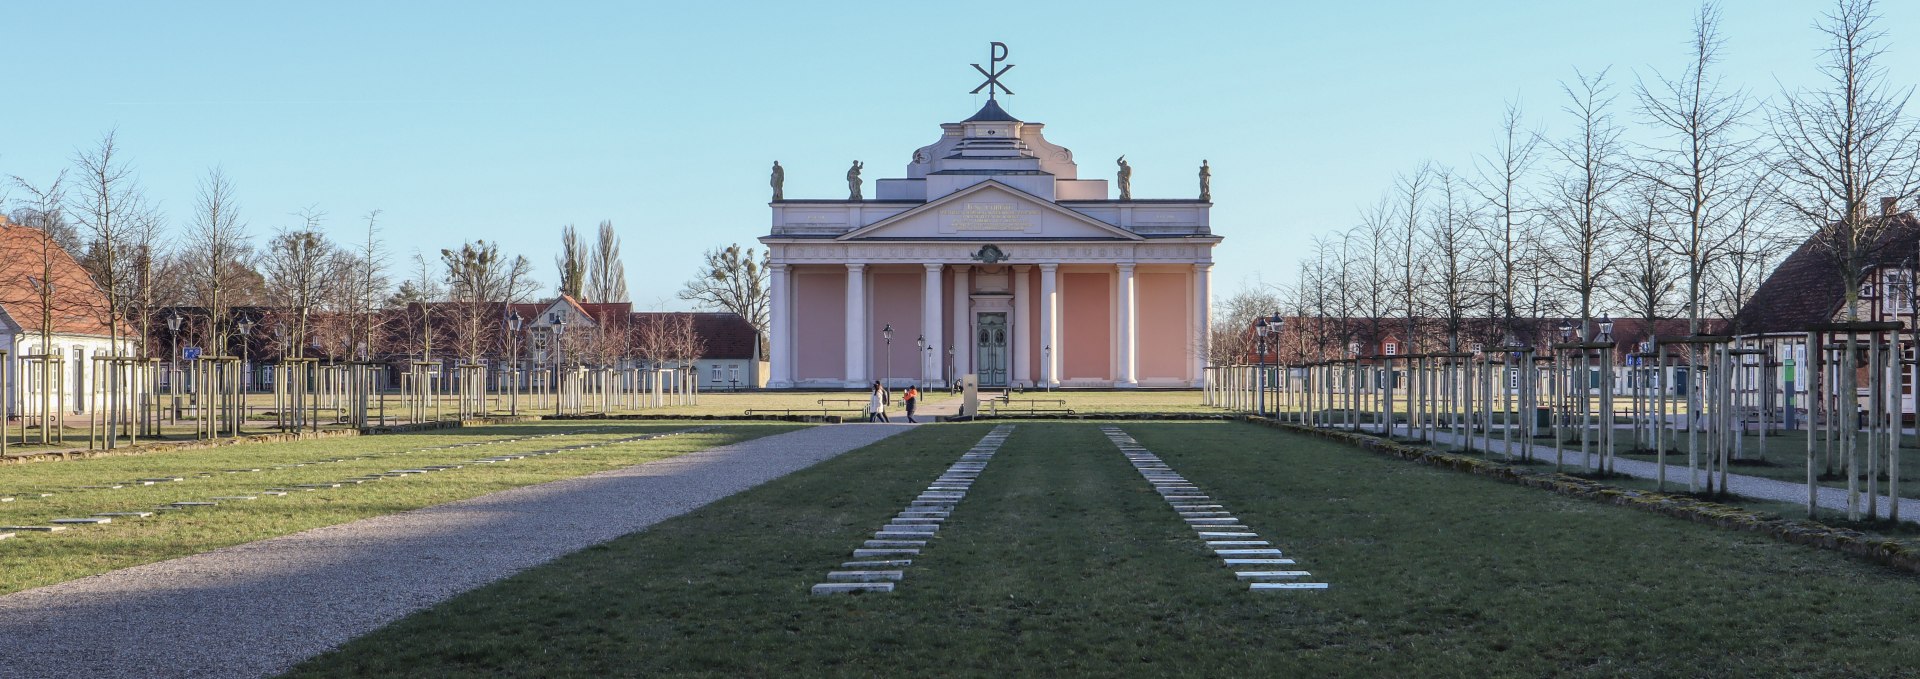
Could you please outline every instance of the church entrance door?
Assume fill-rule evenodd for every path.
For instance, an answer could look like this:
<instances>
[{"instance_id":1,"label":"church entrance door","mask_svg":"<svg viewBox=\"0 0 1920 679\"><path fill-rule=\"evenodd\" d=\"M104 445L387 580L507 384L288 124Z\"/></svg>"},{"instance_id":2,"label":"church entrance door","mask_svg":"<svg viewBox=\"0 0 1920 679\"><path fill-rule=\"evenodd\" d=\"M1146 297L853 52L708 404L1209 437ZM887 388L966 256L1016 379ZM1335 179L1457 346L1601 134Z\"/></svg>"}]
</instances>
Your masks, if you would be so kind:
<instances>
[{"instance_id":1,"label":"church entrance door","mask_svg":"<svg viewBox=\"0 0 1920 679\"><path fill-rule=\"evenodd\" d=\"M1007 313L981 313L977 315L976 367L980 387L1007 387L1009 375L1007 341Z\"/></svg>"}]
</instances>

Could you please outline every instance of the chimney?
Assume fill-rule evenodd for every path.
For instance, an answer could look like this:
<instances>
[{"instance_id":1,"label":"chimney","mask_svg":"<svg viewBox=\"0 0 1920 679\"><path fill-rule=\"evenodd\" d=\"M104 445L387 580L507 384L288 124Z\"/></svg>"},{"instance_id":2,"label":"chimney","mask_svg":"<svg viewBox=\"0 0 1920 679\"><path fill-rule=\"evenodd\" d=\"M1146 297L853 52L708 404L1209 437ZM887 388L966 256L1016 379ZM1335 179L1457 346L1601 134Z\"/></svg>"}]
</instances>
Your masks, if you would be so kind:
<instances>
[{"instance_id":1,"label":"chimney","mask_svg":"<svg viewBox=\"0 0 1920 679\"><path fill-rule=\"evenodd\" d=\"M1880 200L1882 217L1894 217L1898 212L1899 197L1882 197Z\"/></svg>"}]
</instances>

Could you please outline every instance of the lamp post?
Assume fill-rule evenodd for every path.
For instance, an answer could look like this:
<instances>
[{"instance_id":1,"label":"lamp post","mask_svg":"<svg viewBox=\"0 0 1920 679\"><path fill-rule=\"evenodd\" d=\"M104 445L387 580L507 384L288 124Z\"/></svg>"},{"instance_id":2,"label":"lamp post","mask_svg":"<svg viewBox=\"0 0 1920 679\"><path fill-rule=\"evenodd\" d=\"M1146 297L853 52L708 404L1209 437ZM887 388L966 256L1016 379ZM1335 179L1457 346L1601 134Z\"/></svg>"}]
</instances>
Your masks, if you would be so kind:
<instances>
[{"instance_id":1,"label":"lamp post","mask_svg":"<svg viewBox=\"0 0 1920 679\"><path fill-rule=\"evenodd\" d=\"M882 392L886 397L882 405L887 405L890 400L890 396L887 391L890 387L891 369L891 352L890 348L893 331L891 323L884 324L882 333L885 349L884 369L882 383Z\"/></svg>"},{"instance_id":2,"label":"lamp post","mask_svg":"<svg viewBox=\"0 0 1920 679\"><path fill-rule=\"evenodd\" d=\"M1275 372L1279 373L1280 364L1278 360L1277 352L1280 341L1280 335L1285 321L1276 311L1266 319L1268 336L1267 345L1274 353L1274 364ZM1279 399L1281 385L1274 385L1275 399ZM1279 405L1274 403L1274 410L1277 418ZM1264 361L1267 352L1263 349L1261 357ZM1275 376L1284 378L1284 374Z\"/></svg>"},{"instance_id":3,"label":"lamp post","mask_svg":"<svg viewBox=\"0 0 1920 679\"><path fill-rule=\"evenodd\" d=\"M511 383L509 390L510 415L517 415L518 370L517 353L517 339L523 323L523 318L516 310L511 312L507 319L507 323L509 330L509 372Z\"/></svg>"},{"instance_id":4,"label":"lamp post","mask_svg":"<svg viewBox=\"0 0 1920 679\"><path fill-rule=\"evenodd\" d=\"M249 360L250 331L255 323L250 319L244 317L235 325L239 333L242 352L242 366L243 374L241 382L242 395L244 395L251 380L252 372Z\"/></svg>"},{"instance_id":5,"label":"lamp post","mask_svg":"<svg viewBox=\"0 0 1920 679\"><path fill-rule=\"evenodd\" d=\"M555 412L556 416L560 414L563 392L561 388L562 378L562 369L564 352L563 345L563 337L565 329L565 319L557 312L549 314L549 323L554 336L554 378Z\"/></svg>"},{"instance_id":6,"label":"lamp post","mask_svg":"<svg viewBox=\"0 0 1920 679\"><path fill-rule=\"evenodd\" d=\"M1255 407L1256 413L1264 416L1266 412L1265 403L1265 362L1267 347L1267 340L1269 333L1269 320L1265 317L1261 317L1255 322L1256 345L1256 372L1254 384L1256 391Z\"/></svg>"},{"instance_id":7,"label":"lamp post","mask_svg":"<svg viewBox=\"0 0 1920 679\"><path fill-rule=\"evenodd\" d=\"M947 349L947 360L945 368L946 382L950 390L955 389L954 378L954 360L955 352L953 346Z\"/></svg>"},{"instance_id":8,"label":"lamp post","mask_svg":"<svg viewBox=\"0 0 1920 679\"><path fill-rule=\"evenodd\" d=\"M923 333L916 340L917 349L916 350L916 357L921 363L920 369L924 378L926 363L928 359L926 351L927 347L927 342Z\"/></svg>"}]
</instances>

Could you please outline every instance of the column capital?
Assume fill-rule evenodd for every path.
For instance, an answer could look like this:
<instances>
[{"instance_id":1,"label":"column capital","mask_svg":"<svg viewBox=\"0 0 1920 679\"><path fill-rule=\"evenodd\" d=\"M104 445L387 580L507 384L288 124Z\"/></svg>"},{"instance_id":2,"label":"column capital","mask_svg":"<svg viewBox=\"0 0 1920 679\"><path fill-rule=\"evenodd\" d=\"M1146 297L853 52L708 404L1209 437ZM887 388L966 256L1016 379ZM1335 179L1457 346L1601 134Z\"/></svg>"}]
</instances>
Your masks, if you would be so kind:
<instances>
[{"instance_id":1,"label":"column capital","mask_svg":"<svg viewBox=\"0 0 1920 679\"><path fill-rule=\"evenodd\" d=\"M1051 272L1056 271L1059 265L1058 263L1040 263L1038 265L1043 272Z\"/></svg>"},{"instance_id":2,"label":"column capital","mask_svg":"<svg viewBox=\"0 0 1920 679\"><path fill-rule=\"evenodd\" d=\"M1032 265L1028 264L1014 264L1010 266L1015 272L1024 273L1031 269Z\"/></svg>"},{"instance_id":3,"label":"column capital","mask_svg":"<svg viewBox=\"0 0 1920 679\"><path fill-rule=\"evenodd\" d=\"M930 273L938 272L942 270L945 264L941 263L933 263L924 263L925 270Z\"/></svg>"},{"instance_id":4,"label":"column capital","mask_svg":"<svg viewBox=\"0 0 1920 679\"><path fill-rule=\"evenodd\" d=\"M1213 262L1195 262L1193 265L1194 269L1198 271L1205 271L1209 269L1213 266Z\"/></svg>"},{"instance_id":5,"label":"column capital","mask_svg":"<svg viewBox=\"0 0 1920 679\"><path fill-rule=\"evenodd\" d=\"M864 270L866 264L862 262L849 262L845 264L846 268L850 271L856 272Z\"/></svg>"},{"instance_id":6,"label":"column capital","mask_svg":"<svg viewBox=\"0 0 1920 679\"><path fill-rule=\"evenodd\" d=\"M1136 264L1132 262L1119 262L1115 264L1119 271L1124 272L1134 272Z\"/></svg>"},{"instance_id":7,"label":"column capital","mask_svg":"<svg viewBox=\"0 0 1920 679\"><path fill-rule=\"evenodd\" d=\"M784 271L789 265L784 262L769 262L768 266L771 271Z\"/></svg>"}]
</instances>

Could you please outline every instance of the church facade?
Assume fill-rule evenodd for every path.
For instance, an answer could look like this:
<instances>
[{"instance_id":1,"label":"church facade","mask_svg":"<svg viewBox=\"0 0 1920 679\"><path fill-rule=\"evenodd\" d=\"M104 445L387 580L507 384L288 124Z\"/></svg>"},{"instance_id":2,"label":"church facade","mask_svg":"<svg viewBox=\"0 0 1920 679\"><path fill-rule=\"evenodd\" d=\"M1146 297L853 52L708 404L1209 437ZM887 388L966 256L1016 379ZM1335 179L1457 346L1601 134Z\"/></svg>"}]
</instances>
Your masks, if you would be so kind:
<instances>
[{"instance_id":1,"label":"church facade","mask_svg":"<svg viewBox=\"0 0 1920 679\"><path fill-rule=\"evenodd\" d=\"M943 124L940 139L913 152L904 178L879 179L871 198L862 195L858 163L849 172L848 199L791 199L781 196L782 172L776 164L771 232L760 240L770 252L771 388L862 388L882 379L891 385L943 386L965 374L977 374L981 387L1197 387L1206 364L1212 249L1223 240L1211 232L1205 170L1199 199L1133 199L1127 185L1130 168L1120 159L1119 197L1111 196L1107 179L1081 179L1072 152L1045 139L1042 124L1017 120L991 98L979 112L960 122Z\"/></svg>"}]
</instances>

